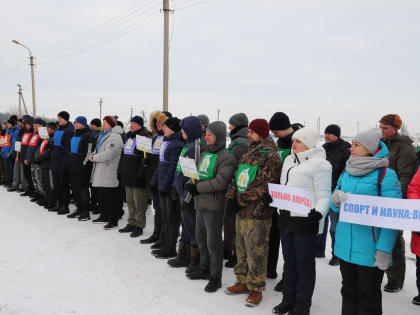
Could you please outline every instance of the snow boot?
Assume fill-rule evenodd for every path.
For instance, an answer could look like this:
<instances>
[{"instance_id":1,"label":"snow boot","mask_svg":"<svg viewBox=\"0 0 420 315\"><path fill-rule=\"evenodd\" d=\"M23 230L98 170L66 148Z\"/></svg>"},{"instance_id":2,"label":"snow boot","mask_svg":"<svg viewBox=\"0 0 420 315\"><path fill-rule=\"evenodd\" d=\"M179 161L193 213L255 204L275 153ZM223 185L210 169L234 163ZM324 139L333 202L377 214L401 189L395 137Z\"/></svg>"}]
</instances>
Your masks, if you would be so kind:
<instances>
[{"instance_id":1,"label":"snow boot","mask_svg":"<svg viewBox=\"0 0 420 315\"><path fill-rule=\"evenodd\" d=\"M130 235L131 238L135 238L141 236L143 233L143 229L140 227L134 227L134 228Z\"/></svg>"},{"instance_id":2,"label":"snow boot","mask_svg":"<svg viewBox=\"0 0 420 315\"><path fill-rule=\"evenodd\" d=\"M292 310L293 309L293 305L286 304L284 303L280 303L272 309L272 313L275 314L286 314Z\"/></svg>"},{"instance_id":3,"label":"snow boot","mask_svg":"<svg viewBox=\"0 0 420 315\"><path fill-rule=\"evenodd\" d=\"M175 268L188 267L190 263L191 259L190 252L190 245L188 244L184 244L181 240L178 245L178 253L176 258L168 260L168 262L167 262L170 266Z\"/></svg>"},{"instance_id":4,"label":"snow boot","mask_svg":"<svg viewBox=\"0 0 420 315\"><path fill-rule=\"evenodd\" d=\"M187 268L185 272L187 275L188 277L188 274L194 272L198 270L198 268L200 260L200 254L198 246L194 245L196 246L192 245L194 246L190 246L190 264Z\"/></svg>"},{"instance_id":5,"label":"snow boot","mask_svg":"<svg viewBox=\"0 0 420 315\"><path fill-rule=\"evenodd\" d=\"M210 279L210 275L209 271L205 270L199 268L199 269L195 271L188 274L187 275L188 278L192 280L208 280Z\"/></svg>"},{"instance_id":6,"label":"snow boot","mask_svg":"<svg viewBox=\"0 0 420 315\"><path fill-rule=\"evenodd\" d=\"M211 277L208 283L205 288L204 287L205 292L212 293L216 292L217 290L221 288L222 284L221 283L221 278Z\"/></svg>"},{"instance_id":7,"label":"snow boot","mask_svg":"<svg viewBox=\"0 0 420 315\"><path fill-rule=\"evenodd\" d=\"M120 233L129 233L133 232L134 228L135 227L129 224L127 224L124 228L120 229L119 230Z\"/></svg>"},{"instance_id":8,"label":"snow boot","mask_svg":"<svg viewBox=\"0 0 420 315\"><path fill-rule=\"evenodd\" d=\"M151 244L157 242L159 238L157 234L153 233L151 236L145 239L140 240L140 243L143 244Z\"/></svg>"},{"instance_id":9,"label":"snow boot","mask_svg":"<svg viewBox=\"0 0 420 315\"><path fill-rule=\"evenodd\" d=\"M230 295L234 295L248 293L249 291L246 284L242 284L238 282L235 282L235 284L226 288L225 290L225 294Z\"/></svg>"},{"instance_id":10,"label":"snow boot","mask_svg":"<svg viewBox=\"0 0 420 315\"><path fill-rule=\"evenodd\" d=\"M154 258L163 259L168 259L176 257L177 255L176 249L172 246L170 246L160 250L159 251L159 252L154 255L156 257Z\"/></svg>"},{"instance_id":11,"label":"snow boot","mask_svg":"<svg viewBox=\"0 0 420 315\"><path fill-rule=\"evenodd\" d=\"M81 210L76 209L74 212L68 215L67 214L67 218L76 218L80 216L82 212Z\"/></svg>"},{"instance_id":12,"label":"snow boot","mask_svg":"<svg viewBox=\"0 0 420 315\"><path fill-rule=\"evenodd\" d=\"M256 291L250 291L246 299L245 300L245 305L249 307L254 307L258 305L261 302L262 298L262 292Z\"/></svg>"},{"instance_id":13,"label":"snow boot","mask_svg":"<svg viewBox=\"0 0 420 315\"><path fill-rule=\"evenodd\" d=\"M415 305L419 305L420 307L420 295L419 295L415 297L414 297L412 301L412 303Z\"/></svg>"}]
</instances>

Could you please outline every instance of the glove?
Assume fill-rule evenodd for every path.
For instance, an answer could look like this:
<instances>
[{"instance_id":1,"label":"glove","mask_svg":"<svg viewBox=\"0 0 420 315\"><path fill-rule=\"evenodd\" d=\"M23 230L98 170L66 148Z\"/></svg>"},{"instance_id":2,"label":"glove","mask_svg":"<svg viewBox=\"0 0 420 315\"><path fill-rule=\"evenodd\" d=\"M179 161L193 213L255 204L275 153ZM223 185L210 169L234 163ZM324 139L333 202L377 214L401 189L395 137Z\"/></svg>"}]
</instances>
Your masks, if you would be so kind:
<instances>
[{"instance_id":1,"label":"glove","mask_svg":"<svg viewBox=\"0 0 420 315\"><path fill-rule=\"evenodd\" d=\"M234 216L239 209L239 206L236 198L234 199L228 199L227 201L227 205L226 214L231 217Z\"/></svg>"},{"instance_id":2,"label":"glove","mask_svg":"<svg viewBox=\"0 0 420 315\"><path fill-rule=\"evenodd\" d=\"M316 208L312 208L308 214L308 220L314 223L318 223L323 217L323 215L319 212L314 209Z\"/></svg>"},{"instance_id":3,"label":"glove","mask_svg":"<svg viewBox=\"0 0 420 315\"><path fill-rule=\"evenodd\" d=\"M159 194L163 197L167 197L171 194L169 192L161 191L159 191Z\"/></svg>"},{"instance_id":4,"label":"glove","mask_svg":"<svg viewBox=\"0 0 420 315\"><path fill-rule=\"evenodd\" d=\"M270 207L270 205L273 201L273 199L271 195L268 192L266 193L262 196L262 200L263 202L265 207Z\"/></svg>"},{"instance_id":5,"label":"glove","mask_svg":"<svg viewBox=\"0 0 420 315\"><path fill-rule=\"evenodd\" d=\"M384 271L387 270L391 262L391 254L389 253L384 252L380 250L377 250L376 253L375 257L375 261L374 266L379 268L379 269Z\"/></svg>"},{"instance_id":6,"label":"glove","mask_svg":"<svg viewBox=\"0 0 420 315\"><path fill-rule=\"evenodd\" d=\"M196 184L188 183L185 186L185 190L189 192L191 195L196 196L200 193L198 192Z\"/></svg>"},{"instance_id":7,"label":"glove","mask_svg":"<svg viewBox=\"0 0 420 315\"><path fill-rule=\"evenodd\" d=\"M332 202L334 206L339 207L340 207L341 203L346 201L347 199L347 193L344 192L340 190L337 190L333 193L332 198Z\"/></svg>"}]
</instances>

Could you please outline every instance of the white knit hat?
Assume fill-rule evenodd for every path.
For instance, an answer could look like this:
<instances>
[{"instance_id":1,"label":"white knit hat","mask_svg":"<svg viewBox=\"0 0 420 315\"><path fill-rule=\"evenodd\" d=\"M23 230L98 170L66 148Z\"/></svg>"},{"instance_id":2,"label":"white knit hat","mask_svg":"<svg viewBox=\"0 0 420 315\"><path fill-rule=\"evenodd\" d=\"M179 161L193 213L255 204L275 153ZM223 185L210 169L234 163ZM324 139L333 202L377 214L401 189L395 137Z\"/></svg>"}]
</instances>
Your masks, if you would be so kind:
<instances>
[{"instance_id":1,"label":"white knit hat","mask_svg":"<svg viewBox=\"0 0 420 315\"><path fill-rule=\"evenodd\" d=\"M367 131L360 133L353 138L353 142L357 142L364 146L373 156L375 154L379 147L379 143L382 135L381 130L378 128L374 128Z\"/></svg>"},{"instance_id":2,"label":"white knit hat","mask_svg":"<svg viewBox=\"0 0 420 315\"><path fill-rule=\"evenodd\" d=\"M301 141L308 149L312 149L316 147L317 145L319 136L318 135L318 131L312 128L305 127L296 131L293 135L292 140L297 139Z\"/></svg>"}]
</instances>

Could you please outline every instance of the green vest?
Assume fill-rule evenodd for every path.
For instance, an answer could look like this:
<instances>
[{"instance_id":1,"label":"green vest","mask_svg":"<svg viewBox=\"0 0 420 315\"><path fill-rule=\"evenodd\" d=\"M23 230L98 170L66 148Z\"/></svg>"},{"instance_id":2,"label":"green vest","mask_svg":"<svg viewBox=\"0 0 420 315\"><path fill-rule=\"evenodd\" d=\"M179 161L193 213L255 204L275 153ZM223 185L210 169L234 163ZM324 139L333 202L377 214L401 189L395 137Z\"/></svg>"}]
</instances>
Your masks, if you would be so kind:
<instances>
[{"instance_id":1,"label":"green vest","mask_svg":"<svg viewBox=\"0 0 420 315\"><path fill-rule=\"evenodd\" d=\"M220 152L216 154L210 153L209 152L205 153L198 166L198 172L200 180L209 180L213 179L214 175L214 169L217 159L221 153L228 151L225 149Z\"/></svg>"},{"instance_id":2,"label":"green vest","mask_svg":"<svg viewBox=\"0 0 420 315\"><path fill-rule=\"evenodd\" d=\"M188 149L187 147L184 147L181 152L180 157L185 157L186 153L187 153ZM182 169L179 161L178 159L177 169L176 170L178 174L181 173L182 173Z\"/></svg>"},{"instance_id":3,"label":"green vest","mask_svg":"<svg viewBox=\"0 0 420 315\"><path fill-rule=\"evenodd\" d=\"M287 157L288 156L291 154L291 149L279 148L277 148L277 152L280 158L282 163L284 163L284 161Z\"/></svg>"}]
</instances>

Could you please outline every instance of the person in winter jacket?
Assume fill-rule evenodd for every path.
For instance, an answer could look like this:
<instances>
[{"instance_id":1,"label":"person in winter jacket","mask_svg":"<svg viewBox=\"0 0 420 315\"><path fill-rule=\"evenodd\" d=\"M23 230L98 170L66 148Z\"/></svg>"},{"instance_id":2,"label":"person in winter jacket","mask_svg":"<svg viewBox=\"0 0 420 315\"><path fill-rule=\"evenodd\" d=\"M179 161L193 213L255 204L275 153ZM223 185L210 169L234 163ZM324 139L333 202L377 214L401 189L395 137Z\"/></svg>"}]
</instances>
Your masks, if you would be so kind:
<instances>
[{"instance_id":1,"label":"person in winter jacket","mask_svg":"<svg viewBox=\"0 0 420 315\"><path fill-rule=\"evenodd\" d=\"M96 189L90 185L89 184L90 194L90 209L92 212L92 214L100 214L99 203L98 198L98 194ZM99 118L95 118L93 119L92 119L89 126L93 135L95 139L95 144L98 139L101 132L102 126L101 120Z\"/></svg>"},{"instance_id":2,"label":"person in winter jacket","mask_svg":"<svg viewBox=\"0 0 420 315\"><path fill-rule=\"evenodd\" d=\"M259 304L262 298L262 292L265 288L267 267L269 235L272 222L272 215L275 210L268 205L273 201L268 191L268 183L274 183L279 181L281 169L281 160L277 153L276 145L269 135L269 123L263 119L255 119L249 125L248 137L250 144L248 152L243 155L236 170L235 175L230 184L226 196L230 210L237 213L236 224L236 253L238 260L234 268L236 283L225 290L226 294L230 295L235 294L248 293L245 303L249 306L255 306Z\"/></svg>"},{"instance_id":3,"label":"person in winter jacket","mask_svg":"<svg viewBox=\"0 0 420 315\"><path fill-rule=\"evenodd\" d=\"M21 152L20 154L21 148L22 138L26 131L24 120L29 115L24 115L22 119L18 120L18 125L20 129L17 135L14 147L15 154L16 154L14 170L14 175L12 187L8 191L14 191L23 192L27 190L28 184L24 174L24 166L23 162L20 158Z\"/></svg>"},{"instance_id":4,"label":"person in winter jacket","mask_svg":"<svg viewBox=\"0 0 420 315\"><path fill-rule=\"evenodd\" d=\"M110 230L118 227L118 221L121 217L121 211L119 208L119 193L118 188L119 182L117 176L118 167L121 156L121 151L123 147L121 136L123 132L120 126L116 126L116 121L110 116L105 116L103 120L103 129L96 143L96 147L93 154L88 158L93 164L93 168L91 174L91 182L93 187L97 188L100 207L103 211L98 218L92 221L97 224L106 223L104 230Z\"/></svg>"},{"instance_id":5,"label":"person in winter jacket","mask_svg":"<svg viewBox=\"0 0 420 315\"><path fill-rule=\"evenodd\" d=\"M196 233L196 213L194 207L194 199L185 191L184 187L189 178L184 175L180 164L178 163L175 175L174 183L179 200L181 212L181 218L182 230L181 237L179 241L178 254L176 258L168 260L168 264L172 267L187 267L186 274L190 273L198 268L199 260L199 251L195 235ZM202 130L200 122L198 118L194 116L190 116L183 119L180 123L181 133L186 143L179 156L194 159L199 157L204 148L205 141L202 137Z\"/></svg>"},{"instance_id":6,"label":"person in winter jacket","mask_svg":"<svg viewBox=\"0 0 420 315\"><path fill-rule=\"evenodd\" d=\"M347 160L350 156L349 148L352 146L341 138L341 130L339 126L334 124L326 127L324 134L325 134L325 142L323 146L326 152L326 158L332 166L332 180L331 191L333 192L336 186L338 180L345 168ZM333 251L335 242L335 232L337 223L339 218L338 214L331 210L330 210L327 217L325 218L324 229L322 234L318 236L316 257L325 257L326 240L327 236L329 218L331 222L330 229L329 230L332 242L332 257L329 262L330 265L335 266L339 265L339 259L335 256Z\"/></svg>"},{"instance_id":7,"label":"person in winter jacket","mask_svg":"<svg viewBox=\"0 0 420 315\"><path fill-rule=\"evenodd\" d=\"M7 168L9 174L8 179L7 185L11 187L8 188L12 188L12 183L14 176L14 170L15 158L14 145L18 134L18 130L16 127L16 121L10 118L7 122L7 129L5 133L4 138L3 145L1 149L1 155L4 161Z\"/></svg>"},{"instance_id":8,"label":"person in winter jacket","mask_svg":"<svg viewBox=\"0 0 420 315\"><path fill-rule=\"evenodd\" d=\"M57 212L57 214L62 215L68 214L70 212L68 206L70 202L70 176L68 168L68 159L70 147L70 142L74 132L74 125L69 121L70 117L69 112L63 111L57 114L57 118L59 127L56 130L54 134L54 145L51 154L50 168L51 168L53 176L53 186L57 202L57 206L52 210Z\"/></svg>"},{"instance_id":9,"label":"person in winter jacket","mask_svg":"<svg viewBox=\"0 0 420 315\"><path fill-rule=\"evenodd\" d=\"M82 116L78 116L75 120L74 125L75 130L70 142L70 153L68 159L68 165L71 181L71 185L76 207L76 211L66 216L69 218L78 218L79 221L85 221L90 220L90 216L89 211L90 207L89 188L89 184L92 166L86 157L94 150L96 141L95 137L88 126L86 117Z\"/></svg>"},{"instance_id":10,"label":"person in winter jacket","mask_svg":"<svg viewBox=\"0 0 420 315\"><path fill-rule=\"evenodd\" d=\"M152 253L156 258L167 259L177 256L176 247L180 223L180 213L178 197L173 196L173 189L175 175L180 154L185 144L180 132L179 119L175 117L166 119L163 129L164 137L160 150L159 163L152 180L151 185L157 188L159 195L159 203L162 219L162 224L161 237L160 248L153 250Z\"/></svg>"},{"instance_id":11,"label":"person in winter jacket","mask_svg":"<svg viewBox=\"0 0 420 315\"><path fill-rule=\"evenodd\" d=\"M221 281L223 266L223 249L222 230L224 213L226 200L225 195L236 165L234 157L229 152L226 148L226 124L220 121L217 121L210 124L206 130L206 143L205 150L201 155L200 161L198 165L198 171L200 179L195 185L191 180L185 185L185 189L194 197L194 206L196 210L196 238L200 252L200 258L199 269L186 275L192 280L201 279L210 279L205 288L205 292L216 292L221 286Z\"/></svg>"},{"instance_id":12,"label":"person in winter jacket","mask_svg":"<svg viewBox=\"0 0 420 315\"><path fill-rule=\"evenodd\" d=\"M7 133L7 128L6 123L1 123L0 132L0 185L9 185L11 179L9 173L7 164L7 160L3 158L2 153L3 148L5 140L9 139L11 138L7 138L6 131Z\"/></svg>"},{"instance_id":13,"label":"person in winter jacket","mask_svg":"<svg viewBox=\"0 0 420 315\"><path fill-rule=\"evenodd\" d=\"M229 118L229 126L231 142L228 147L228 151L233 155L237 163L238 163L241 158L248 150L249 145L248 134L248 126L249 122L245 113L238 113ZM226 214L224 220L224 242L223 246L224 250L224 258L229 260L225 263L225 267L232 268L236 265L237 259L235 251L235 223L236 213L228 207L226 210Z\"/></svg>"},{"instance_id":14,"label":"person in winter jacket","mask_svg":"<svg viewBox=\"0 0 420 315\"><path fill-rule=\"evenodd\" d=\"M269 123L271 132L278 138L277 143L277 151L283 164L286 157L290 155L292 146L292 138L294 133L302 127L302 125L297 123L292 125L288 116L282 112L276 112L271 118ZM267 277L273 279L277 278L277 267L281 236L280 231L282 227L280 222L278 213L274 211L270 234L268 261L267 272ZM275 287L274 290L281 293L283 286L283 279L281 279Z\"/></svg>"},{"instance_id":15,"label":"person in winter jacket","mask_svg":"<svg viewBox=\"0 0 420 315\"><path fill-rule=\"evenodd\" d=\"M123 154L121 165L121 178L122 184L125 188L126 197L129 214L128 219L128 223L126 227L118 231L121 233L131 233L130 236L135 237L141 236L146 225L146 212L148 205L147 201L146 180L144 169L144 160L147 154L137 149L137 135L144 137L151 138L152 134L148 130L144 128L144 120L139 116L135 116L131 118L130 126L130 130L126 135L127 140L124 145Z\"/></svg>"},{"instance_id":16,"label":"person in winter jacket","mask_svg":"<svg viewBox=\"0 0 420 315\"><path fill-rule=\"evenodd\" d=\"M418 292L417 296L413 298L412 303L416 305L420 305L420 231L413 231L411 241L411 248L412 252L416 255L416 283ZM408 187L407 196L408 199L420 199L420 168L414 177Z\"/></svg>"},{"instance_id":17,"label":"person in winter jacket","mask_svg":"<svg viewBox=\"0 0 420 315\"><path fill-rule=\"evenodd\" d=\"M273 309L273 313L277 314L304 315L310 314L310 310L316 277L315 258L317 235L322 233L325 218L328 214L331 191L331 177L332 169L331 165L326 159L325 150L321 147L317 147L318 137L318 132L310 128L302 128L293 134L292 154L287 157L283 165L280 184L288 186L298 187L313 195L312 208L306 216L293 212L293 209L280 209L280 219L283 227L281 231L282 251L284 262L284 278L283 301Z\"/></svg>"},{"instance_id":18,"label":"person in winter jacket","mask_svg":"<svg viewBox=\"0 0 420 315\"><path fill-rule=\"evenodd\" d=\"M393 248L397 237L398 231L390 229L349 223L339 221L337 225L334 253L340 260L340 269L342 276L342 314L382 314L382 302L381 285L385 271L390 265ZM388 168L389 163L388 159L389 153L387 147L380 139L380 132L377 128L359 134L353 140L351 150L351 156L347 162L345 171L340 177L330 203L331 210L339 213L341 203L347 199L347 194L378 196L393 198L401 198L401 186L396 174L392 169Z\"/></svg>"},{"instance_id":19,"label":"person in winter jacket","mask_svg":"<svg viewBox=\"0 0 420 315\"><path fill-rule=\"evenodd\" d=\"M389 168L395 171L401 184L402 196L406 199L408 185L413 177L416 158L412 140L408 137L398 133L402 125L402 121L399 115L395 114L390 114L382 117L379 122L382 133L382 139L388 148L389 154ZM405 256L405 242L403 236L403 231L399 231L393 254L393 265L386 271L388 282L383 289L387 292L392 293L400 291L404 284L406 267Z\"/></svg>"},{"instance_id":20,"label":"person in winter jacket","mask_svg":"<svg viewBox=\"0 0 420 315\"><path fill-rule=\"evenodd\" d=\"M49 139L43 139L40 145L36 150L34 158L35 162L39 165L41 172L40 184L43 188L41 190L43 194L44 203L44 207L50 211L56 206L56 200L51 187L52 172L50 169L50 165L51 153L53 145L54 137L54 132L56 128L56 124L53 122L49 122L46 127L49 135Z\"/></svg>"},{"instance_id":21,"label":"person in winter jacket","mask_svg":"<svg viewBox=\"0 0 420 315\"><path fill-rule=\"evenodd\" d=\"M156 186L151 184L154 174L156 171L159 163L160 147L163 142L164 137L163 132L163 127L166 120L173 116L168 112L153 111L149 118L149 124L152 131L152 154L148 154L144 162L144 167L146 170L146 183L148 190L152 196L153 207L155 211L154 220L154 229L152 234L147 238L140 241L141 244L154 244L150 247L153 249L158 249L163 246L164 241L162 231L162 217L159 202L159 194Z\"/></svg>"},{"instance_id":22,"label":"person in winter jacket","mask_svg":"<svg viewBox=\"0 0 420 315\"><path fill-rule=\"evenodd\" d=\"M33 125L34 119L29 116L24 119L25 127L25 132L22 137L20 156L23 166L23 170L24 176L28 184L27 189L21 196L31 196L34 192L34 186L31 174L30 165L27 157L27 153L29 146L30 141L33 135Z\"/></svg>"}]
</instances>

